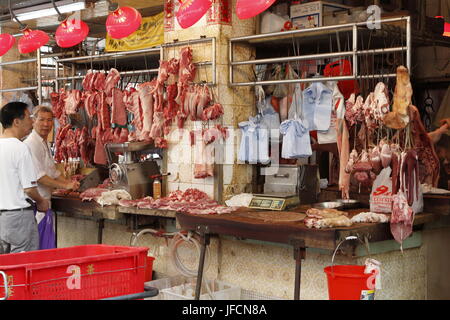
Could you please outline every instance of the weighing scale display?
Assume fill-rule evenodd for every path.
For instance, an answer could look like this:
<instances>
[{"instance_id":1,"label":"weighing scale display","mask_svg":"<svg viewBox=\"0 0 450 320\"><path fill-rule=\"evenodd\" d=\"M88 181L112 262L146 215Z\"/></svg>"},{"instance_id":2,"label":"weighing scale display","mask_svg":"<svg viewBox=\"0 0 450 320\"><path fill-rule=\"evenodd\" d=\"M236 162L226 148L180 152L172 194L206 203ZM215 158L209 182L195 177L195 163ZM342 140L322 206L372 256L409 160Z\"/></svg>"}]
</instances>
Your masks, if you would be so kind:
<instances>
[{"instance_id":1,"label":"weighing scale display","mask_svg":"<svg viewBox=\"0 0 450 320\"><path fill-rule=\"evenodd\" d=\"M279 210L277 211L283 210L288 206L295 205L299 203L297 196L286 196L283 198L270 195L266 195L266 197L260 195L256 195L251 201L249 207L256 209Z\"/></svg>"}]
</instances>

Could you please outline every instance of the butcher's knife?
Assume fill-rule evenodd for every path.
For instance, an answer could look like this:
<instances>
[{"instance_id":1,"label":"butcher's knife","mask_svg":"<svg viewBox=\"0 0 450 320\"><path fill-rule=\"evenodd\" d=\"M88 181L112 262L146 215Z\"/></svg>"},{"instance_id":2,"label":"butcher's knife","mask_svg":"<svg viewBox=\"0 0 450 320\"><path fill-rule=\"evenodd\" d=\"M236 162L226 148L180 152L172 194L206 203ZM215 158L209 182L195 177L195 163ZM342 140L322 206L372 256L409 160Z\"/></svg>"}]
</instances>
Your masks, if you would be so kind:
<instances>
[{"instance_id":1,"label":"butcher's knife","mask_svg":"<svg viewBox=\"0 0 450 320\"><path fill-rule=\"evenodd\" d=\"M80 186L78 190L80 192L82 192L90 188L96 187L102 182L101 179L99 170L96 169L90 173L80 181Z\"/></svg>"}]
</instances>

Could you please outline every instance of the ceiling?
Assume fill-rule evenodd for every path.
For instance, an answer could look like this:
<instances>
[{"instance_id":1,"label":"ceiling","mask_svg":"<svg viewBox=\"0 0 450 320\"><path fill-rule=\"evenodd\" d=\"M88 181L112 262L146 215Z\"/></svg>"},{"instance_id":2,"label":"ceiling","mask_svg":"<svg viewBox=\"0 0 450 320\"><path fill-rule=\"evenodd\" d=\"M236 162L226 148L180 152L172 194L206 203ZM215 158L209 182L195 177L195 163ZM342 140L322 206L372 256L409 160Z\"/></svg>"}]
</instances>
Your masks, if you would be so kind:
<instances>
[{"instance_id":1,"label":"ceiling","mask_svg":"<svg viewBox=\"0 0 450 320\"><path fill-rule=\"evenodd\" d=\"M108 15L108 1L102 0L86 0L87 8L81 11L81 19L89 25L90 29L89 37L104 37L106 32L105 25L106 19ZM163 11L164 0L114 0L121 6L130 6L139 10L143 17L150 16ZM24 21L23 23L47 32L52 33L54 32L59 24L58 17L55 15L32 20ZM11 27L19 25L15 21L11 21L11 17L9 11L8 0L0 0L0 21L1 25ZM15 10L22 9L44 4L51 4L51 0L26 0L18 1L12 0L12 9Z\"/></svg>"}]
</instances>

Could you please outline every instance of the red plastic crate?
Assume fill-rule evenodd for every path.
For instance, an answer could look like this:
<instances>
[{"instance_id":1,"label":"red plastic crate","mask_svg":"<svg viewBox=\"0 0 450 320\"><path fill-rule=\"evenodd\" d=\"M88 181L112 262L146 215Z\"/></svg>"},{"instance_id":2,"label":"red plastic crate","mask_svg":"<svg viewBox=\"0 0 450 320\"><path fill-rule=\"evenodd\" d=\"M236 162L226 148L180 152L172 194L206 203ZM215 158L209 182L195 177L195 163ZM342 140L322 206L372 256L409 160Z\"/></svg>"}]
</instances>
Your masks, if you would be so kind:
<instances>
[{"instance_id":1,"label":"red plastic crate","mask_svg":"<svg viewBox=\"0 0 450 320\"><path fill-rule=\"evenodd\" d=\"M64 248L0 255L0 271L7 273L9 294L8 300L92 300L143 292L148 248L102 245L84 245ZM0 297L4 297L3 281L0 276ZM79 273L73 273L70 268L79 270Z\"/></svg>"}]
</instances>

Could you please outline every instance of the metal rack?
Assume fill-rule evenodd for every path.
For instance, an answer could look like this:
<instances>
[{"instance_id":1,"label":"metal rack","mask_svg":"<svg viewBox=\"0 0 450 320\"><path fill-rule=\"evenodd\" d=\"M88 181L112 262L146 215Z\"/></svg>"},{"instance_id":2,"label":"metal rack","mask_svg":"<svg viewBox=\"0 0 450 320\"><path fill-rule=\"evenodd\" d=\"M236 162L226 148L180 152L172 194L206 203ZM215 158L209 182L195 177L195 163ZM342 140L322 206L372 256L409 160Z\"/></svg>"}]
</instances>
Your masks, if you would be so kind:
<instances>
[{"instance_id":1,"label":"metal rack","mask_svg":"<svg viewBox=\"0 0 450 320\"><path fill-rule=\"evenodd\" d=\"M216 85L216 50L215 46L216 40L215 38L200 38L200 39L184 41L176 41L172 43L162 44L161 46L153 48L128 51L102 54L100 55L90 55L78 57L64 58L63 59L55 58L56 63L55 78L51 79L45 79L48 81L56 81L56 90L59 90L59 81L76 80L81 80L85 77L81 75L66 77L59 77L59 64L64 63L82 63L91 62L95 59L96 60L108 58L113 58L129 56L134 56L142 54L151 54L158 57L158 60L164 60L164 49L171 47L181 46L202 43L211 41L212 47L211 61L195 63L196 67L208 66L212 66L213 81L209 85ZM131 75L147 73L153 74L157 74L159 70L157 67L152 69L148 69L129 71L122 71L120 75Z\"/></svg>"},{"instance_id":2,"label":"metal rack","mask_svg":"<svg viewBox=\"0 0 450 320\"><path fill-rule=\"evenodd\" d=\"M210 66L212 69L212 81L205 84L213 86L216 85L216 37L207 38L203 37L199 39L183 41L175 41L172 43L163 44L159 47L129 51L89 55L79 57L59 58L64 53L49 54L43 55L38 49L36 57L27 59L4 62L0 63L0 67L28 63L36 63L37 73L36 81L38 85L34 86L6 89L0 89L0 93L33 90L37 90L38 101L42 104L42 86L55 86L55 90L59 89L61 81L79 81L83 79L85 75L76 75L65 77L60 75L60 66L67 63L73 65L89 63L95 60L99 61L103 59L106 61L113 58L135 57L141 55L151 55L160 60L164 60L164 49L174 47L210 42L211 44L211 60L194 63L198 67L205 67ZM42 79L42 66L41 61L46 58L53 58L56 64L54 78ZM154 68L150 69L145 69L129 71L122 71L121 75L131 75L147 73L153 74L157 74L159 69Z\"/></svg>"},{"instance_id":3,"label":"metal rack","mask_svg":"<svg viewBox=\"0 0 450 320\"><path fill-rule=\"evenodd\" d=\"M309 82L336 81L361 79L386 78L392 78L396 77L396 73L384 74L377 74L361 75L358 66L358 60L360 56L371 54L399 52L406 52L406 63L408 70L411 70L411 50L412 46L411 23L411 17L403 17L377 20L372 23L389 24L399 22L405 22L406 42L404 46L388 48L378 49L358 50L358 41L359 27L367 26L367 22L353 23L329 26L319 27L312 29L306 29L286 31L233 38L229 39L229 86L233 87L240 86L273 85L280 84L287 84ZM352 33L352 50L340 52L333 52L321 54L300 55L296 56L240 61L234 61L234 45L243 44L253 45L267 41L276 42L310 37L318 34L329 35L339 30L343 30ZM304 78L280 80L262 81L238 82L234 82L234 68L238 66L249 65L255 65L310 60L314 60L340 57L352 57L352 62L353 70L352 75L344 76Z\"/></svg>"}]
</instances>

